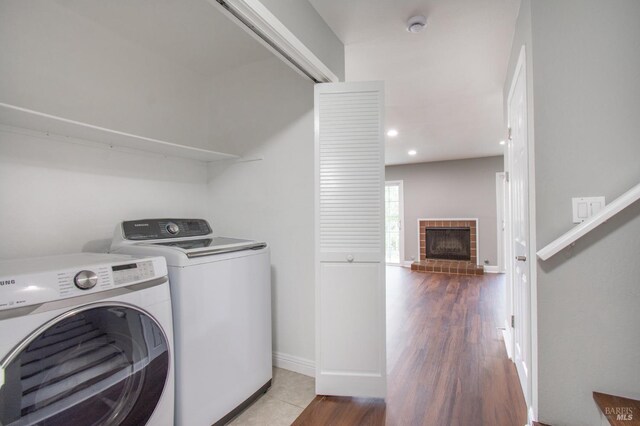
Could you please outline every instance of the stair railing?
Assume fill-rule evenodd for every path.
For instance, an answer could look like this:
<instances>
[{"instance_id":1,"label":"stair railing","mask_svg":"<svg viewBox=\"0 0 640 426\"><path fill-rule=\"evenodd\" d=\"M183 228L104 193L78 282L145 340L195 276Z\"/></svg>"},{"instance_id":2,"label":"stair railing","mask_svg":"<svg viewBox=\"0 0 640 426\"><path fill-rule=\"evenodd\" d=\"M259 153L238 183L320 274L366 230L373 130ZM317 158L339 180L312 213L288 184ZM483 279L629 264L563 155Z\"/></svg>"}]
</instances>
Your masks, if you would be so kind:
<instances>
[{"instance_id":1,"label":"stair railing","mask_svg":"<svg viewBox=\"0 0 640 426\"><path fill-rule=\"evenodd\" d=\"M640 198L640 183L607 205L597 213L580 224L576 226L537 252L537 256L543 261L547 260L565 248L571 245L580 238L607 221L614 216L635 202Z\"/></svg>"}]
</instances>

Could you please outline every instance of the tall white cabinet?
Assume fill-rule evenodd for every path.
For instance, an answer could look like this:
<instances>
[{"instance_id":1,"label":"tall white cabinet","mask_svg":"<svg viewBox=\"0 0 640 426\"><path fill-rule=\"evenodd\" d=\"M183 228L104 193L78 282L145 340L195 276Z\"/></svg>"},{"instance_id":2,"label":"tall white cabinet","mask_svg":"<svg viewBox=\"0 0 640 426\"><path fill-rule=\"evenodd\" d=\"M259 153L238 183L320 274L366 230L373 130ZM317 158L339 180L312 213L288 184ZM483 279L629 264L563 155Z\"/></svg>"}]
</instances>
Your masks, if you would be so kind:
<instances>
[{"instance_id":1,"label":"tall white cabinet","mask_svg":"<svg viewBox=\"0 0 640 426\"><path fill-rule=\"evenodd\" d=\"M384 87L382 82L319 84L315 86L315 129L316 245L315 256L316 278L316 390L317 394L384 398L386 394L384 218Z\"/></svg>"}]
</instances>

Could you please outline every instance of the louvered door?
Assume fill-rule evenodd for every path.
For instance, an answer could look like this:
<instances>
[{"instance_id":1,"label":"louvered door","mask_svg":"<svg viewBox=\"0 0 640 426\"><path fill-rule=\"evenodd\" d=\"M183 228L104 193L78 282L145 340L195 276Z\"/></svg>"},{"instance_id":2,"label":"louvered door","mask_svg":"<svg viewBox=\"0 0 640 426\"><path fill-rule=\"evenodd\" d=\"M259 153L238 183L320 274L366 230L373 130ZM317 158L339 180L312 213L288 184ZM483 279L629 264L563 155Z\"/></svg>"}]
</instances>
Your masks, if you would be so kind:
<instances>
[{"instance_id":1,"label":"louvered door","mask_svg":"<svg viewBox=\"0 0 640 426\"><path fill-rule=\"evenodd\" d=\"M384 229L384 90L382 82L319 84L315 88L316 224L316 393L323 395L385 397L386 391Z\"/></svg>"}]
</instances>

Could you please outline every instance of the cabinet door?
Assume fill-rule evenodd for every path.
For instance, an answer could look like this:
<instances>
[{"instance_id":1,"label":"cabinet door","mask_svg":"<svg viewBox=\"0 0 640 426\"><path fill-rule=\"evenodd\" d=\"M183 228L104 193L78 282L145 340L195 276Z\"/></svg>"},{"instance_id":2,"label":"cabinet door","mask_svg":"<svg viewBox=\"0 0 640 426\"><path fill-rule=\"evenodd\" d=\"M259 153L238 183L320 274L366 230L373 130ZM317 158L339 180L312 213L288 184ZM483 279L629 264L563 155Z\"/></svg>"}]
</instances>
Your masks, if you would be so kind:
<instances>
[{"instance_id":1,"label":"cabinet door","mask_svg":"<svg viewBox=\"0 0 640 426\"><path fill-rule=\"evenodd\" d=\"M317 394L366 397L384 397L386 392L384 229L384 88L381 82L320 84L315 87L316 229L316 389Z\"/></svg>"}]
</instances>

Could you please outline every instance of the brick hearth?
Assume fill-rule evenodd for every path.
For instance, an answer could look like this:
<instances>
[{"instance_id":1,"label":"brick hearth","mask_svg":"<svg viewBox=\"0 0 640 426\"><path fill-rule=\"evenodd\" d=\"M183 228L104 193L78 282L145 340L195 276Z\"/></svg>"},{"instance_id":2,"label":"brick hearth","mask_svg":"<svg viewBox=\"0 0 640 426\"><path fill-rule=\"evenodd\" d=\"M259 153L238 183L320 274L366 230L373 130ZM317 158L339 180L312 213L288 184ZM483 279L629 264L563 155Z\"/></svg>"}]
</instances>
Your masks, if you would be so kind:
<instances>
[{"instance_id":1,"label":"brick hearth","mask_svg":"<svg viewBox=\"0 0 640 426\"><path fill-rule=\"evenodd\" d=\"M415 271L470 275L484 275L484 267L477 264L477 220L419 220L420 261L414 261L410 268ZM431 259L426 259L426 235L427 229L433 227L448 227L469 228L471 241L470 252L470 260L466 261Z\"/></svg>"},{"instance_id":2,"label":"brick hearth","mask_svg":"<svg viewBox=\"0 0 640 426\"><path fill-rule=\"evenodd\" d=\"M467 275L483 275L484 271L483 267L470 262L450 260L428 259L429 260L424 260L413 262L411 266L411 270L416 271L454 274Z\"/></svg>"}]
</instances>

